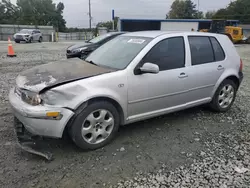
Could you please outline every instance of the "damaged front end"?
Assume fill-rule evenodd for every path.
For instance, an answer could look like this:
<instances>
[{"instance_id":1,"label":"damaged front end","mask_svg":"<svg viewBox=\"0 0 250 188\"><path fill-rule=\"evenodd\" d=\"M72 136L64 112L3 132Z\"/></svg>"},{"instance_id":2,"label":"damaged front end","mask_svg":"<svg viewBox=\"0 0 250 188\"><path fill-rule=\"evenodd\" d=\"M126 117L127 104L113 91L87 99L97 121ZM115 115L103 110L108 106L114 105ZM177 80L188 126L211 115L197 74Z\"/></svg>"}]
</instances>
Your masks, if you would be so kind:
<instances>
[{"instance_id":1,"label":"damaged front end","mask_svg":"<svg viewBox=\"0 0 250 188\"><path fill-rule=\"evenodd\" d=\"M45 158L50 161L53 160L53 156L51 152L50 152L46 149L47 147L43 140L43 138L39 136L34 135L26 130L23 124L15 117L14 118L14 126L16 135L18 140L18 144L21 148L22 149L28 152L33 154L38 155Z\"/></svg>"}]
</instances>

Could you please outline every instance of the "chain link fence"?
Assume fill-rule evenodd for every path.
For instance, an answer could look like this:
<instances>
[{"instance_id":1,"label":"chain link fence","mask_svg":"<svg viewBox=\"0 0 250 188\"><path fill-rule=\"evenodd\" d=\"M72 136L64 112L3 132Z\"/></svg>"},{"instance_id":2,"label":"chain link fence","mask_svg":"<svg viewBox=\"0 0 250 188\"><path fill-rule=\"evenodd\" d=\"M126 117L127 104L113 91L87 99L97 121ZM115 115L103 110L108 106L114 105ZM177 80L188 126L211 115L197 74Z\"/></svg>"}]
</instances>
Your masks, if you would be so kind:
<instances>
[{"instance_id":1,"label":"chain link fence","mask_svg":"<svg viewBox=\"0 0 250 188\"><path fill-rule=\"evenodd\" d=\"M57 40L60 41L77 40L83 40L83 41L91 39L95 37L93 33L91 32L77 32L65 33L59 32L58 35Z\"/></svg>"}]
</instances>

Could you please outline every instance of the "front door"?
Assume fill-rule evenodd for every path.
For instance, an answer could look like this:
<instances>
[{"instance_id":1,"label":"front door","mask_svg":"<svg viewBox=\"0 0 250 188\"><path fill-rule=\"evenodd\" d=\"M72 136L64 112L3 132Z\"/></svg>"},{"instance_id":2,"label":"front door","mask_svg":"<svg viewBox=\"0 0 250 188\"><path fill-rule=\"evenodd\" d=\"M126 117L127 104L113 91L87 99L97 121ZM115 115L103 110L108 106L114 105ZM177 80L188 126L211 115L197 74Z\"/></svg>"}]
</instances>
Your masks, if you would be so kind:
<instances>
[{"instance_id":1,"label":"front door","mask_svg":"<svg viewBox=\"0 0 250 188\"><path fill-rule=\"evenodd\" d=\"M132 73L128 77L128 112L129 120L140 119L140 117L151 116L155 114L159 114L168 110L174 109L181 105L185 105L186 101L185 95L188 90L187 86L188 78L186 74L185 61L185 45L183 37L174 37L165 39L156 44L142 60L138 66L142 66L146 62L157 64L159 66L160 72L157 74L151 74L151 73L135 75L136 74Z\"/></svg>"}]
</instances>

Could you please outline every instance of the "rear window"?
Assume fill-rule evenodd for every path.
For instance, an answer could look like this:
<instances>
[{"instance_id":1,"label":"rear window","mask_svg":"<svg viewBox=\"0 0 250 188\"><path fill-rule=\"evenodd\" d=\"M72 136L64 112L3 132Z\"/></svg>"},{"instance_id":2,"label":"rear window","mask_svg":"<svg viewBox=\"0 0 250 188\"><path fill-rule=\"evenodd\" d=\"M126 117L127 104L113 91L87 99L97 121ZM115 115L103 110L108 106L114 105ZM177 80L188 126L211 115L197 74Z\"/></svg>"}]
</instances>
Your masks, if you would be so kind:
<instances>
[{"instance_id":1,"label":"rear window","mask_svg":"<svg viewBox=\"0 0 250 188\"><path fill-rule=\"evenodd\" d=\"M189 36L188 38L190 46L191 51L192 65L198 65L207 63L214 62L214 54L213 50L209 37L197 36Z\"/></svg>"},{"instance_id":2,"label":"rear window","mask_svg":"<svg viewBox=\"0 0 250 188\"><path fill-rule=\"evenodd\" d=\"M213 47L215 57L215 61L221 61L225 59L225 54L221 46L217 40L216 38L212 37L210 37L211 42Z\"/></svg>"}]
</instances>

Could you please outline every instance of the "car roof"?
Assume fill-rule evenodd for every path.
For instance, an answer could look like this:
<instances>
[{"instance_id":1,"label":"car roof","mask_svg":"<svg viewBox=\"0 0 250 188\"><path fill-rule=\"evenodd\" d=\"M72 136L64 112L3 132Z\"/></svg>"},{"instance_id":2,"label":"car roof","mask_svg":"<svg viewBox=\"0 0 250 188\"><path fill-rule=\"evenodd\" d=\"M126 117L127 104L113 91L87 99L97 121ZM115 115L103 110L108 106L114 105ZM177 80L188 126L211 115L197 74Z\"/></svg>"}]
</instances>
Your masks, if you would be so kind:
<instances>
[{"instance_id":1,"label":"car roof","mask_svg":"<svg viewBox=\"0 0 250 188\"><path fill-rule=\"evenodd\" d=\"M217 34L205 32L186 31L138 31L136 32L131 32L123 34L123 36L136 36L141 37L156 38L162 35L171 34L177 34L177 33L181 35L186 34L186 35L190 34L190 35L207 36L215 36L219 34Z\"/></svg>"}]
</instances>

